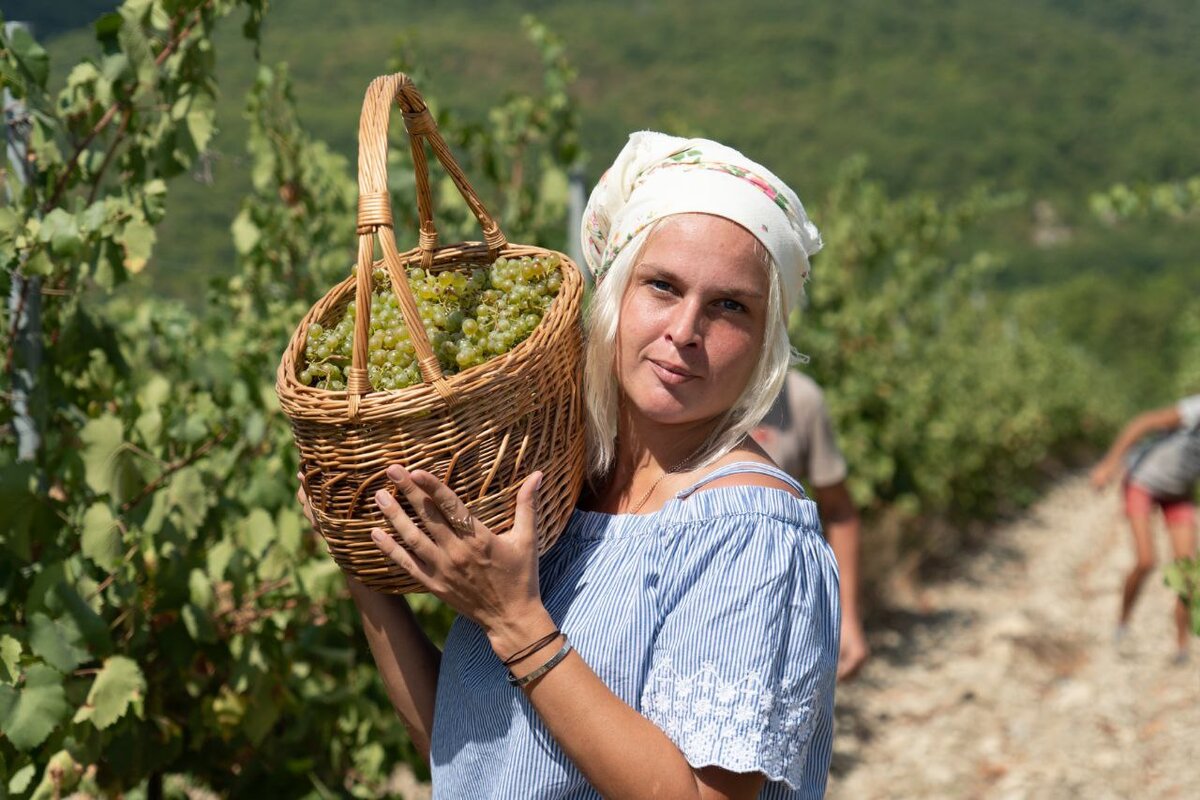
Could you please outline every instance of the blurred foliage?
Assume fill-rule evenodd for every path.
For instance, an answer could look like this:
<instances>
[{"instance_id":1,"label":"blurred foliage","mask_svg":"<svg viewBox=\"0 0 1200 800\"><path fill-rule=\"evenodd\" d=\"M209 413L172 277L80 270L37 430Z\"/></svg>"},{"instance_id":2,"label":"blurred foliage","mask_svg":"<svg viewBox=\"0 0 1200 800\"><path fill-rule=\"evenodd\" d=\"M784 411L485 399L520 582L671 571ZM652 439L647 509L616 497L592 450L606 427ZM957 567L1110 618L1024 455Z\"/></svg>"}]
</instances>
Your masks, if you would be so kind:
<instances>
[{"instance_id":1,"label":"blurred foliage","mask_svg":"<svg viewBox=\"0 0 1200 800\"><path fill-rule=\"evenodd\" d=\"M213 280L197 310L176 301L132 297L120 290L151 258L174 178L196 165L213 130L213 24L236 11L246 19L245 34L256 38L264 6L254 0L132 0L95 25L105 55L78 63L57 96L46 89L47 53L25 31L0 39L0 79L24 109L9 130L29 145L28 162L4 164L11 200L0 212L4 295L38 292L40 326L23 331L15 314L3 318L4 395L13 399L32 382L29 406L41 442L32 459L19 460L15 404L5 403L0 425L0 497L7 512L0 524L0 797L143 796L210 790L226 796L382 796L396 762L420 762L382 691L339 571L307 529L294 497L296 451L274 395L274 368L296 322L322 291L350 271L357 193L347 160L307 134L297 120L286 69L260 69L246 103L248 163L252 186L229 230L239 259L235 276ZM513 202L511 236L527 240L565 207L565 172L578 152L561 43L532 19L527 36L546 59L545 93L512 96L492 111L493 128L475 129L445 121L447 138L468 144L465 168ZM436 638L449 625L449 611L427 596L410 601ZM394 156L395 207L413 209L411 172ZM445 236L456 237L471 226L455 204L443 202L438 218ZM498 165L491 173L474 161L486 157ZM563 184L562 194L531 189ZM528 159L519 181L510 172Z\"/></svg>"},{"instance_id":2,"label":"blurred foliage","mask_svg":"<svg viewBox=\"0 0 1200 800\"><path fill-rule=\"evenodd\" d=\"M1090 357L1066 344L1046 325L1019 317L1002 294L988 290L988 278L1000 265L985 251L954 257L963 236L976 224L1017 201L1014 197L977 192L955 203L920 194L894 199L879 182L867 178L863 162L849 162L837 186L812 215L822 223L827 248L816 258L807 309L792 322L796 348L812 357L808 370L827 390L832 414L851 468L851 485L857 499L871 509L889 508L908 520L941 516L965 520L1019 507L1031 499L1042 466L1112 430L1118 388ZM961 541L936 542L916 531L910 547L955 552Z\"/></svg>"},{"instance_id":3,"label":"blurred foliage","mask_svg":"<svg viewBox=\"0 0 1200 800\"><path fill-rule=\"evenodd\" d=\"M1192 630L1195 635L1200 637L1200 556L1195 556L1190 558L1178 559L1167 566L1164 573L1166 585L1178 594L1187 606L1189 612Z\"/></svg>"},{"instance_id":4,"label":"blurred foliage","mask_svg":"<svg viewBox=\"0 0 1200 800\"><path fill-rule=\"evenodd\" d=\"M543 53L525 44L518 21L531 8L563 36L560 52L586 68L576 83L578 147L597 155L563 162L593 178L633 130L649 127L718 138L767 163L811 202L832 190L840 163L861 153L869 159L873 178L895 197L918 191L959 197L981 184L1022 192L1022 201L984 216L953 247L962 258L982 249L1000 258L988 281L1014 295L1023 324L1046 325L1124 378L1128 396L1114 400L1126 409L1163 400L1172 390L1170 327L1190 293L1200 293L1193 237L1186 227L1153 217L1135 226L1105 223L1080 199L1117 183L1154 185L1200 172L1200 112L1192 110L1200 66L1194 56L1200 21L1190 0L1019 0L1001 7L964 0L927 0L899 5L885 0L823 0L798 6L785 0L731 4L708 0L563 0L441 0L437 3L289 0L272 11L264 59L289 62L296 85L298 108L314 135L351 160L355 153L355 116L361 87L385 69L419 66L416 85L446 106L463 132L493 126L487 111L543 77ZM251 180L239 100L255 79L254 48L228 29L214 37L220 53L216 130L189 177L172 187L173 212L159 225L155 264L122 290L138 297L160 292L196 304L202 294L194 289L213 276L233 274L237 253L225 233ZM485 203L509 225L529 202L511 197L511 182L498 178L478 187ZM89 37L72 34L53 42L52 81L64 81L69 67L93 46ZM561 249L566 232L548 219L538 226L542 241ZM1144 351L1166 347L1163 362L1142 358ZM480 157L478 167L505 169L504 162Z\"/></svg>"}]
</instances>

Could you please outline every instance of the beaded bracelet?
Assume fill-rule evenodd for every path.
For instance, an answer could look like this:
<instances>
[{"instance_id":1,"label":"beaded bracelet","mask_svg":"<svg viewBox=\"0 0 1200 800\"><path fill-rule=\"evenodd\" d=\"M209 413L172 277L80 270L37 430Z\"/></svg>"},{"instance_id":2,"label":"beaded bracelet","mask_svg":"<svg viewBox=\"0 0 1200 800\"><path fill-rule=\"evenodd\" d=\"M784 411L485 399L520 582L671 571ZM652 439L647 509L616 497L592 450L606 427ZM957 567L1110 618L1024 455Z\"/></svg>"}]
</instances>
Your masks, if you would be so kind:
<instances>
[{"instance_id":1,"label":"beaded bracelet","mask_svg":"<svg viewBox=\"0 0 1200 800\"><path fill-rule=\"evenodd\" d=\"M561 634L560 630L556 628L555 630L523 648L501 662L505 667L509 667L518 662L528 657L559 637Z\"/></svg>"},{"instance_id":2,"label":"beaded bracelet","mask_svg":"<svg viewBox=\"0 0 1200 800\"><path fill-rule=\"evenodd\" d=\"M565 634L562 634L563 646L544 664L525 676L518 678L510 671L507 679L510 685L521 688L531 683L544 675L560 663L568 654L573 649Z\"/></svg>"}]
</instances>

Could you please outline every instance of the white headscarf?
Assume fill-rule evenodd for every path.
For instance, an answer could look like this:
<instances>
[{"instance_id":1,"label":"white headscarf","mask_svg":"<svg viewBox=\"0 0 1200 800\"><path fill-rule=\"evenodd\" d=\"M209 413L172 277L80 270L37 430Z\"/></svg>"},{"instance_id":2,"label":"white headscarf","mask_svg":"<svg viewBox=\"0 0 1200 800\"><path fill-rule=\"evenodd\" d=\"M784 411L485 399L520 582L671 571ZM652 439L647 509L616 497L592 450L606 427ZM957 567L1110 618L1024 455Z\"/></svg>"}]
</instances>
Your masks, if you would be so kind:
<instances>
[{"instance_id":1,"label":"white headscarf","mask_svg":"<svg viewBox=\"0 0 1200 800\"><path fill-rule=\"evenodd\" d=\"M581 240L584 259L595 280L599 280L621 252L656 220L681 213L706 213L726 218L742 226L759 240L773 258L781 278L785 314L792 308L810 271L809 256L821 249L822 240L795 193L770 171L731 148L707 139L688 139L647 131L634 133L592 192L582 220Z\"/></svg>"}]
</instances>

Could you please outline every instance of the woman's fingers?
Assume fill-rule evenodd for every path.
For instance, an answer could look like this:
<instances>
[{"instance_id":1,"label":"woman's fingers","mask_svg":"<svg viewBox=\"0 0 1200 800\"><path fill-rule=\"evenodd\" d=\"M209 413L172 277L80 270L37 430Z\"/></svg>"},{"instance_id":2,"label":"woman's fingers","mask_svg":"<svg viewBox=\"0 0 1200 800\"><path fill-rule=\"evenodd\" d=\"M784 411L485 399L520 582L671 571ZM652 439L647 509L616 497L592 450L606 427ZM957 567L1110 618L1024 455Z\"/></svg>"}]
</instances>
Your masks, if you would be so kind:
<instances>
[{"instance_id":1,"label":"woman's fingers","mask_svg":"<svg viewBox=\"0 0 1200 800\"><path fill-rule=\"evenodd\" d=\"M430 499L440 518L428 520L435 524L443 524L459 536L470 536L478 533L478 522L468 508L452 490L430 473L419 471L410 473L411 479Z\"/></svg>"},{"instance_id":2,"label":"woman's fingers","mask_svg":"<svg viewBox=\"0 0 1200 800\"><path fill-rule=\"evenodd\" d=\"M302 512L311 525L315 528L315 522L310 504L305 491L303 483L303 473L298 471L297 477L300 482L300 485L296 493L296 497L302 508Z\"/></svg>"},{"instance_id":3,"label":"woman's fingers","mask_svg":"<svg viewBox=\"0 0 1200 800\"><path fill-rule=\"evenodd\" d=\"M425 564L430 564L435 561L438 549L435 543L410 520L397 501L385 490L381 489L376 493L375 498L378 507L409 551ZM388 537L392 544L397 544Z\"/></svg>"},{"instance_id":4,"label":"woman's fingers","mask_svg":"<svg viewBox=\"0 0 1200 800\"><path fill-rule=\"evenodd\" d=\"M542 482L543 473L539 471L527 477L518 492L514 519L513 534L529 542L536 542L537 536L535 514L535 501Z\"/></svg>"},{"instance_id":5,"label":"woman's fingers","mask_svg":"<svg viewBox=\"0 0 1200 800\"><path fill-rule=\"evenodd\" d=\"M427 565L422 561L414 556L398 543L383 528L373 528L371 532L372 540L382 553L428 588L433 577L430 573Z\"/></svg>"},{"instance_id":6,"label":"woman's fingers","mask_svg":"<svg viewBox=\"0 0 1200 800\"><path fill-rule=\"evenodd\" d=\"M460 515L466 515L465 506L459 514L456 506L462 505L448 488L444 490L453 498L453 504L444 509L430 493L440 482L427 473L415 473L422 476L424 485L418 483L413 474L398 465L392 465L387 470L387 475L394 483L420 518L421 526L432 541L440 545L453 536L455 532L448 518L453 515L462 522L466 530L471 530L468 523Z\"/></svg>"}]
</instances>

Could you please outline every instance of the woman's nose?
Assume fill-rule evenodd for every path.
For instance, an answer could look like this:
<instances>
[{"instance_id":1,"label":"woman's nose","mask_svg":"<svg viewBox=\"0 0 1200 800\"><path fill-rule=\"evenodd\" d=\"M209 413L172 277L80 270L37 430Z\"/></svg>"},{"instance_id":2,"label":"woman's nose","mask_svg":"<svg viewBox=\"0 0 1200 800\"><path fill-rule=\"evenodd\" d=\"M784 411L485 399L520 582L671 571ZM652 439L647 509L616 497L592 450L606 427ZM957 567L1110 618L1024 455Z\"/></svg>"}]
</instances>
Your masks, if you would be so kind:
<instances>
[{"instance_id":1,"label":"woman's nose","mask_svg":"<svg viewBox=\"0 0 1200 800\"><path fill-rule=\"evenodd\" d=\"M701 310L698 303L692 302L683 302L676 305L668 321L666 332L667 338L678 347L683 347L698 341L702 333L702 319Z\"/></svg>"}]
</instances>

